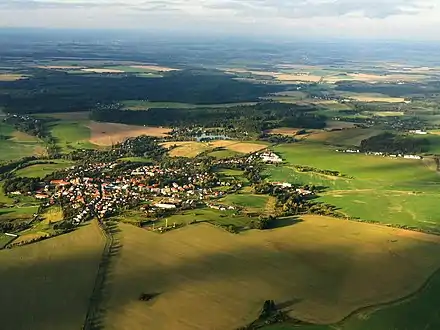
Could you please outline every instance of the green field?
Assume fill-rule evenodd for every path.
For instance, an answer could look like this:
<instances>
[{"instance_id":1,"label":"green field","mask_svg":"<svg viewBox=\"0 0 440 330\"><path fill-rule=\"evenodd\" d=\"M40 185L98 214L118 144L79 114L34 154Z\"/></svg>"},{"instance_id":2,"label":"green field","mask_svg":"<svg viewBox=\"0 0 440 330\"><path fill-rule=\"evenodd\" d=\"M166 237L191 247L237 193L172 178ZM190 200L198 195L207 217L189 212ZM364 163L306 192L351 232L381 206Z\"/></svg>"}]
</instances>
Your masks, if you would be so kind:
<instances>
[{"instance_id":1,"label":"green field","mask_svg":"<svg viewBox=\"0 0 440 330\"><path fill-rule=\"evenodd\" d=\"M51 126L50 131L52 135L56 140L58 145L65 151L70 151L74 149L83 149L81 148L90 149L97 147L89 142L89 140L91 137L91 130L87 127L85 122L72 122L64 121L55 123Z\"/></svg>"},{"instance_id":2,"label":"green field","mask_svg":"<svg viewBox=\"0 0 440 330\"><path fill-rule=\"evenodd\" d=\"M208 156L211 156L220 159L230 158L243 154L236 152L235 151L226 149L227 150L222 150L214 151L208 154Z\"/></svg>"},{"instance_id":3,"label":"green field","mask_svg":"<svg viewBox=\"0 0 440 330\"><path fill-rule=\"evenodd\" d=\"M220 200L222 201L220 202L230 205L242 207L252 209L259 209L260 211L265 208L270 196L259 195L247 194L231 194Z\"/></svg>"},{"instance_id":4,"label":"green field","mask_svg":"<svg viewBox=\"0 0 440 330\"><path fill-rule=\"evenodd\" d=\"M16 238L9 236L2 233L0 233L0 250L2 249Z\"/></svg>"},{"instance_id":5,"label":"green field","mask_svg":"<svg viewBox=\"0 0 440 330\"><path fill-rule=\"evenodd\" d=\"M56 160L54 164L40 164L30 165L26 167L15 172L16 176L27 177L42 178L49 174L54 172L68 167L74 163L68 161L62 160Z\"/></svg>"},{"instance_id":6,"label":"green field","mask_svg":"<svg viewBox=\"0 0 440 330\"><path fill-rule=\"evenodd\" d=\"M118 161L130 162L137 163L148 163L152 161L152 159L147 157L126 157L118 159Z\"/></svg>"},{"instance_id":7,"label":"green field","mask_svg":"<svg viewBox=\"0 0 440 330\"><path fill-rule=\"evenodd\" d=\"M310 184L320 187L325 190L320 195L319 201L325 202L337 206L340 212L349 217L355 217L365 220L394 225L405 225L419 228L428 231L440 232L440 216L434 212L439 199L440 176L436 171L432 160L428 159L420 160L410 160L353 154L337 153L334 148L311 143L299 143L294 145L283 145L277 146L273 149L284 158L286 164L280 167L270 167L266 170L267 180L293 183L298 184ZM335 177L313 172L298 172L293 165L307 165L319 169L324 169L338 171L347 177Z\"/></svg>"},{"instance_id":8,"label":"green field","mask_svg":"<svg viewBox=\"0 0 440 330\"><path fill-rule=\"evenodd\" d=\"M44 146L40 140L34 137L21 132L16 131L14 128L1 122L0 123L0 136L4 136L0 141L0 149L1 161L17 160L17 159L28 156L44 154L45 152Z\"/></svg>"},{"instance_id":9,"label":"green field","mask_svg":"<svg viewBox=\"0 0 440 330\"><path fill-rule=\"evenodd\" d=\"M0 220L11 220L28 219L32 218L32 215L37 212L39 206L35 205L19 205L21 204L8 208L0 208Z\"/></svg>"}]
</instances>

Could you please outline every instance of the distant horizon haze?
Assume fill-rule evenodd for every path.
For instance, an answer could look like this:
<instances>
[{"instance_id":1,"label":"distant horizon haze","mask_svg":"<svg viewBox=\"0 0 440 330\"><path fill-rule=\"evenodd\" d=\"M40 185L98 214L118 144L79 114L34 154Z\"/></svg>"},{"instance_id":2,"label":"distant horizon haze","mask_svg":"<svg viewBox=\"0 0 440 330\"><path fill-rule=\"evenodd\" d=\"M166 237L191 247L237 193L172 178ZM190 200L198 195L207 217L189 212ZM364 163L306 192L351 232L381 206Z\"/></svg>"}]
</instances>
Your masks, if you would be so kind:
<instances>
[{"instance_id":1,"label":"distant horizon haze","mask_svg":"<svg viewBox=\"0 0 440 330\"><path fill-rule=\"evenodd\" d=\"M440 40L440 0L434 0L124 0L5 0L0 3L0 28L38 28L92 30L118 30L168 33L173 34L227 36L285 38L295 38L389 40Z\"/></svg>"}]
</instances>

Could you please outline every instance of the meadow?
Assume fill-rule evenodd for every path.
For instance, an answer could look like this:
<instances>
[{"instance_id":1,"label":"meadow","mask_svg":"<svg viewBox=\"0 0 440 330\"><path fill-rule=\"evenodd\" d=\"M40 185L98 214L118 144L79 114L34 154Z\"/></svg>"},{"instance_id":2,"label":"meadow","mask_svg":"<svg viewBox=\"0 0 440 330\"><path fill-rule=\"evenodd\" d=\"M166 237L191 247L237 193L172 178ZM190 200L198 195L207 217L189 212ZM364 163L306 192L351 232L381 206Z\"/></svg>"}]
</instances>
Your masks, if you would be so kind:
<instances>
[{"instance_id":1,"label":"meadow","mask_svg":"<svg viewBox=\"0 0 440 330\"><path fill-rule=\"evenodd\" d=\"M90 142L91 136L91 129L87 127L87 122L79 121L68 121L64 121L56 122L50 126L50 132L57 142L57 145L60 146L63 151L67 152L71 151L75 149L93 149L95 146Z\"/></svg>"},{"instance_id":2,"label":"meadow","mask_svg":"<svg viewBox=\"0 0 440 330\"><path fill-rule=\"evenodd\" d=\"M412 226L430 232L440 232L440 218L433 212L440 197L438 190L440 179L432 159L416 160L395 159L377 156L369 156L362 154L348 154L335 152L335 148L312 143L299 143L294 145L280 145L273 149L287 162L282 166L276 167L269 167L265 173L268 181L279 181L300 184L310 184L320 187L325 190L319 194L319 200L336 206L340 212L349 217L354 217L383 224ZM338 171L345 176L340 177L330 176L315 172L299 172L293 164L311 166L318 169L324 169Z\"/></svg>"},{"instance_id":3,"label":"meadow","mask_svg":"<svg viewBox=\"0 0 440 330\"><path fill-rule=\"evenodd\" d=\"M82 327L88 306L103 248L103 239L95 222L69 234L60 236L41 242L13 249L0 250L0 281L5 284L2 288L2 298L0 304L0 316L3 329L73 329L78 329Z\"/></svg>"},{"instance_id":4,"label":"meadow","mask_svg":"<svg viewBox=\"0 0 440 330\"><path fill-rule=\"evenodd\" d=\"M12 127L0 121L0 136L6 137L0 140L0 147L1 161L17 160L23 157L35 155L45 155L45 150L42 142L37 138L16 130Z\"/></svg>"},{"instance_id":5,"label":"meadow","mask_svg":"<svg viewBox=\"0 0 440 330\"><path fill-rule=\"evenodd\" d=\"M22 177L44 178L45 176L54 172L68 167L74 164L73 163L65 160L52 160L53 164L32 164L15 172L16 175Z\"/></svg>"},{"instance_id":6,"label":"meadow","mask_svg":"<svg viewBox=\"0 0 440 330\"><path fill-rule=\"evenodd\" d=\"M419 289L440 265L440 246L438 237L396 229L336 219L314 216L307 216L294 225L278 229L262 231L249 231L236 235L206 224L192 225L161 235L120 223L122 251L115 263L104 325L106 329L123 329L147 327L157 329L232 329L249 323L256 318L264 300L271 299L292 307L289 315L302 320L321 324L336 323L359 308L392 301L412 293ZM150 303L138 301L140 293L158 293L157 297Z\"/></svg>"}]
</instances>

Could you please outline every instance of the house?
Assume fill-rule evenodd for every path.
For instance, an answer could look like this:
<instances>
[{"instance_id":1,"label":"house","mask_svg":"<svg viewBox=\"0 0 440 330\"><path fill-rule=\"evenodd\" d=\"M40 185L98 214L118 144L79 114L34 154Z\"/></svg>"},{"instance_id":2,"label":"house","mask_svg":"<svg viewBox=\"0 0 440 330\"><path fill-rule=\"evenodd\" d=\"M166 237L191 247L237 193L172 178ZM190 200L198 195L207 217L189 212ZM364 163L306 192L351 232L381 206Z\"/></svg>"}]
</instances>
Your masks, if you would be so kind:
<instances>
[{"instance_id":1,"label":"house","mask_svg":"<svg viewBox=\"0 0 440 330\"><path fill-rule=\"evenodd\" d=\"M408 159L412 159L419 160L423 159L423 157L415 155L404 155L403 158Z\"/></svg>"},{"instance_id":2,"label":"house","mask_svg":"<svg viewBox=\"0 0 440 330\"><path fill-rule=\"evenodd\" d=\"M176 205L172 204L158 203L156 204L154 204L154 206L159 208L166 209L176 209Z\"/></svg>"},{"instance_id":3,"label":"house","mask_svg":"<svg viewBox=\"0 0 440 330\"><path fill-rule=\"evenodd\" d=\"M65 186L70 184L70 183L63 180L54 180L50 181L50 184L58 186Z\"/></svg>"},{"instance_id":4,"label":"house","mask_svg":"<svg viewBox=\"0 0 440 330\"><path fill-rule=\"evenodd\" d=\"M424 131L417 129L419 130L410 130L409 132L413 134L423 135L427 135L428 133L425 131Z\"/></svg>"},{"instance_id":5,"label":"house","mask_svg":"<svg viewBox=\"0 0 440 330\"><path fill-rule=\"evenodd\" d=\"M35 198L40 199L45 199L49 198L49 196L45 194L41 193L37 193L35 196Z\"/></svg>"}]
</instances>

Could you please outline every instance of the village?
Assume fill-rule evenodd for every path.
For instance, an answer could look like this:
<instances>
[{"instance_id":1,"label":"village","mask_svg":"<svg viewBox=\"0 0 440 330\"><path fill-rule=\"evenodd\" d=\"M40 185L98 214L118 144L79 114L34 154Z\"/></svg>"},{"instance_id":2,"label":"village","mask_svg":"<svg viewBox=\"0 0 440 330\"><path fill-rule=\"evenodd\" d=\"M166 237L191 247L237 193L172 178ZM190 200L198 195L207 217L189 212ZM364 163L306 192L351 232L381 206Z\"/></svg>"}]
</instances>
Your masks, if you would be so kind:
<instances>
[{"instance_id":1,"label":"village","mask_svg":"<svg viewBox=\"0 0 440 330\"><path fill-rule=\"evenodd\" d=\"M224 205L216 201L228 194L235 193L243 187L243 182L232 177L224 177L215 170L201 170L201 164L196 160L187 161L186 166L174 167L167 167L159 165L146 165L124 168L119 161L94 163L72 166L56 174L57 178L40 183L39 188L32 194L36 199L41 200L44 207L48 207L57 204L62 206L64 219L76 226L93 218L105 219L128 209L135 209L143 212L146 218L153 218L181 210L205 207L221 211L232 210L237 208L230 205ZM221 159L213 161L211 169L232 168L238 168L244 170L252 170L257 163L276 164L283 160L277 155L269 151L263 151L258 153L237 158ZM276 183L272 184L284 188L292 188L291 183ZM297 192L306 195L312 192L302 190Z\"/></svg>"}]
</instances>

